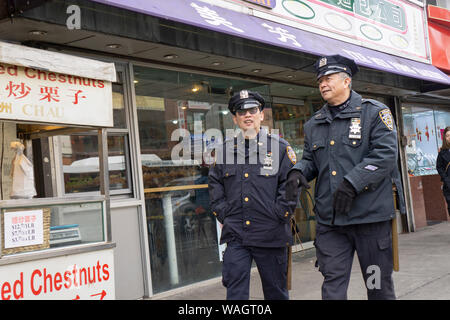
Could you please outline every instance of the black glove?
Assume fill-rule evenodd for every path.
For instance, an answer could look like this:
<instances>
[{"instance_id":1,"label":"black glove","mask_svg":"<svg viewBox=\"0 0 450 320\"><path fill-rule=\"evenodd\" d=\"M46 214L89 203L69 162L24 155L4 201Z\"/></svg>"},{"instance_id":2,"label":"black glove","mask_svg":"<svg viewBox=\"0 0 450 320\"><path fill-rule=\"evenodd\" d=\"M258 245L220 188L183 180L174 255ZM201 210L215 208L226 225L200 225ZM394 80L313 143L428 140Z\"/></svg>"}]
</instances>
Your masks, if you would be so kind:
<instances>
[{"instance_id":1,"label":"black glove","mask_svg":"<svg viewBox=\"0 0 450 320\"><path fill-rule=\"evenodd\" d=\"M299 188L302 187L309 189L310 187L306 179L301 172L302 171L296 170L291 170L288 175L285 190L286 188L286 200L290 201L294 201L297 200L299 192Z\"/></svg>"},{"instance_id":2,"label":"black glove","mask_svg":"<svg viewBox=\"0 0 450 320\"><path fill-rule=\"evenodd\" d=\"M352 203L357 194L354 188L351 183L344 179L342 183L338 187L334 194L333 205L334 210L336 214L346 214L350 211Z\"/></svg>"}]
</instances>

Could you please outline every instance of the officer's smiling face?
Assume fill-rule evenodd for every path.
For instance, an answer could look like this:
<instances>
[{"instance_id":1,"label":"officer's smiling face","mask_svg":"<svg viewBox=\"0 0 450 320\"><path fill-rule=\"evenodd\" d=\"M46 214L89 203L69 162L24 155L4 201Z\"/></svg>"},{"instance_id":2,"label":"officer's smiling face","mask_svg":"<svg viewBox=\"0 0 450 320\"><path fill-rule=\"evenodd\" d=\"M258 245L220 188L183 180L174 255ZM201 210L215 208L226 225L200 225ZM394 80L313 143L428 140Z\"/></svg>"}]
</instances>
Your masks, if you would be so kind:
<instances>
[{"instance_id":1,"label":"officer's smiling face","mask_svg":"<svg viewBox=\"0 0 450 320\"><path fill-rule=\"evenodd\" d=\"M329 105L333 106L338 105L346 101L350 93L350 86L351 79L348 77L344 79L341 73L333 73L335 74L326 75L319 78L317 82L323 99L328 102Z\"/></svg>"},{"instance_id":2,"label":"officer's smiling face","mask_svg":"<svg viewBox=\"0 0 450 320\"><path fill-rule=\"evenodd\" d=\"M238 110L234 116L233 115L233 120L236 125L243 131L245 137L250 138L254 138L258 133L260 129L261 122L264 118L264 112L260 111L258 107L253 108L244 110Z\"/></svg>"}]
</instances>

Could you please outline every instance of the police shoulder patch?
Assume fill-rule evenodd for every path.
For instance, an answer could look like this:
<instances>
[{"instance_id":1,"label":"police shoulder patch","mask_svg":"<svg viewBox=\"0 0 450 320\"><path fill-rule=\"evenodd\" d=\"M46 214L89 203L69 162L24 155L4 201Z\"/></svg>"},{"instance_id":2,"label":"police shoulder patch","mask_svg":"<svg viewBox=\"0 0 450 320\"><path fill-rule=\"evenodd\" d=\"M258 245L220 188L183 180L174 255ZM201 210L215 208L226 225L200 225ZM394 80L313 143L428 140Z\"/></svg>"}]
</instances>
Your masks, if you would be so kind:
<instances>
[{"instance_id":1,"label":"police shoulder patch","mask_svg":"<svg viewBox=\"0 0 450 320\"><path fill-rule=\"evenodd\" d=\"M379 115L383 123L385 124L388 129L392 131L393 129L393 118L391 113L389 109L388 110L387 108L380 111L379 110Z\"/></svg>"},{"instance_id":2,"label":"police shoulder patch","mask_svg":"<svg viewBox=\"0 0 450 320\"><path fill-rule=\"evenodd\" d=\"M295 152L292 148L291 146L287 146L286 149L287 155L291 162L295 165L297 161Z\"/></svg>"}]
</instances>

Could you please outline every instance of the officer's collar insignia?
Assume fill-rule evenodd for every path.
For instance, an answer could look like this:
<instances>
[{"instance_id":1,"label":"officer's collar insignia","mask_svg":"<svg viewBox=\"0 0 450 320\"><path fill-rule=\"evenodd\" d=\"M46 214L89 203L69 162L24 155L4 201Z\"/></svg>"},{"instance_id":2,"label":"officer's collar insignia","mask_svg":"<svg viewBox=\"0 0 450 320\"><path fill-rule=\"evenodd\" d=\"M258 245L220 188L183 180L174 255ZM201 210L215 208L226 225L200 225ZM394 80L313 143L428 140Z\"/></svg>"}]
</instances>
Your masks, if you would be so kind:
<instances>
[{"instance_id":1,"label":"officer's collar insignia","mask_svg":"<svg viewBox=\"0 0 450 320\"><path fill-rule=\"evenodd\" d=\"M319 68L323 67L323 66L327 65L327 59L328 58L324 57L320 59L319 64Z\"/></svg>"},{"instance_id":2,"label":"officer's collar insignia","mask_svg":"<svg viewBox=\"0 0 450 320\"><path fill-rule=\"evenodd\" d=\"M392 131L393 129L394 124L393 123L393 118L391 113L389 109L384 109L379 112L379 115L381 119L388 129Z\"/></svg>"},{"instance_id":3,"label":"officer's collar insignia","mask_svg":"<svg viewBox=\"0 0 450 320\"><path fill-rule=\"evenodd\" d=\"M297 161L296 159L296 155L295 152L291 146L287 146L286 150L288 157L293 164L295 165Z\"/></svg>"},{"instance_id":4,"label":"officer's collar insignia","mask_svg":"<svg viewBox=\"0 0 450 320\"><path fill-rule=\"evenodd\" d=\"M247 99L249 97L248 92L247 90L241 90L240 93L240 99Z\"/></svg>"},{"instance_id":5,"label":"officer's collar insignia","mask_svg":"<svg viewBox=\"0 0 450 320\"><path fill-rule=\"evenodd\" d=\"M360 118L351 118L351 124L349 130L349 138L352 139L361 139L361 131Z\"/></svg>"}]
</instances>

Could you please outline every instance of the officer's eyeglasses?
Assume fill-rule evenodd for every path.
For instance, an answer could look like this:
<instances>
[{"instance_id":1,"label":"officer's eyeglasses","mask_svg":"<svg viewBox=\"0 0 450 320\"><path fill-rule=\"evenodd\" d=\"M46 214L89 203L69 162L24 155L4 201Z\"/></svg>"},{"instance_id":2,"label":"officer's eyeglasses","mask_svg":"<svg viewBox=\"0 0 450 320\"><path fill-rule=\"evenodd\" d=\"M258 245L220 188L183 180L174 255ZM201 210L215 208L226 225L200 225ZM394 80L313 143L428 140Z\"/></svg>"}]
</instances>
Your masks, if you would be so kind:
<instances>
[{"instance_id":1,"label":"officer's eyeglasses","mask_svg":"<svg viewBox=\"0 0 450 320\"><path fill-rule=\"evenodd\" d=\"M245 116L247 113L248 112L252 115L256 114L258 112L259 108L257 107L252 107L254 108L246 109L241 109L236 111L237 115L241 116Z\"/></svg>"}]
</instances>

